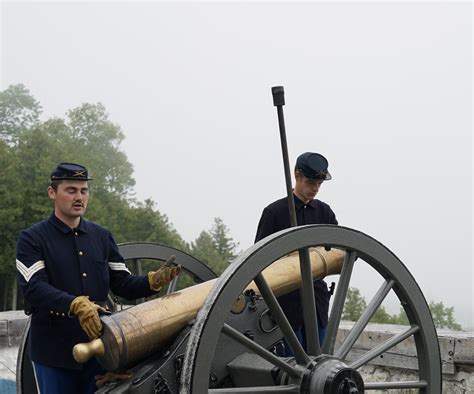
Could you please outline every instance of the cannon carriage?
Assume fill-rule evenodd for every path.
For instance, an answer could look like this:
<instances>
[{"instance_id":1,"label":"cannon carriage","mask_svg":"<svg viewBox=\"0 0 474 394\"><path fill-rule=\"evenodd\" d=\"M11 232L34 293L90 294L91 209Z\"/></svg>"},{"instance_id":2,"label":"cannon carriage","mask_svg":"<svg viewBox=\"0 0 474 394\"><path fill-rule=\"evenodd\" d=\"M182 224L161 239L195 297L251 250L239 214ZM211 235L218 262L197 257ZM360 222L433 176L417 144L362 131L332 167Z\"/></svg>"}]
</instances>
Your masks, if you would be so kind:
<instances>
[{"instance_id":1,"label":"cannon carriage","mask_svg":"<svg viewBox=\"0 0 474 394\"><path fill-rule=\"evenodd\" d=\"M143 258L165 261L170 254L176 254L185 271L196 279L197 285L175 292L172 284L167 295L103 317L104 332L101 338L75 347L75 358L82 361L95 356L108 371L127 370L133 374L127 381L111 383L99 389L98 393L321 393L359 393L382 389L402 390L415 389L422 393L441 393L441 363L437 337L428 306L419 287L406 267L390 250L374 239L358 231L340 226L312 225L288 229L272 235L252 246L236 258L218 279L204 264L191 256L163 245L143 244L127 244L120 247L125 258L132 261ZM277 297L299 287L302 280L340 274L332 305L325 341L306 351L302 348L279 305ZM348 362L347 355L373 315L392 289L406 312L410 325L403 331L354 360ZM416 346L419 370L419 380L366 383L358 370L369 362L411 337ZM380 274L379 289L360 318L340 345L336 345L336 336L353 270L367 264ZM17 378L19 393L34 393L34 383L27 351L24 344L20 350ZM300 271L297 251L310 248L311 272ZM284 337L295 357L281 357L277 355ZM302 304L303 310L311 306Z\"/></svg>"}]
</instances>

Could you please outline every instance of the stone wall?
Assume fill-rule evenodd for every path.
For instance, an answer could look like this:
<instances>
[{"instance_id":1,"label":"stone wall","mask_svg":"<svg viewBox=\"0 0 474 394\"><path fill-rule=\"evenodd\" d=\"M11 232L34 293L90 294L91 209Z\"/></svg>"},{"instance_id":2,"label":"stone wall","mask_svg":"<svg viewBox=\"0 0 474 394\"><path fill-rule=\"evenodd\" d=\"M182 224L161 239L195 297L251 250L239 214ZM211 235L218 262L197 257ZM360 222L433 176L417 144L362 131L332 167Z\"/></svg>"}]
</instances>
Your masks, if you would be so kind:
<instances>
[{"instance_id":1,"label":"stone wall","mask_svg":"<svg viewBox=\"0 0 474 394\"><path fill-rule=\"evenodd\" d=\"M438 337L442 360L443 382L443 394L448 393L461 394L474 393L474 332L458 332L446 330L438 330ZM360 369L365 381L397 381L418 380L418 363L413 338L409 338L375 359ZM27 319L22 311L11 311L9 312L0 312L0 393L9 394L15 393L16 364L18 349ZM350 361L378 345L396 333L406 330L406 326L375 324L369 324L346 358ZM351 329L354 323L342 321L336 343L336 350ZM418 393L418 390L399 390L395 392L404 394ZM370 391L370 393L388 393L384 391Z\"/></svg>"},{"instance_id":2,"label":"stone wall","mask_svg":"<svg viewBox=\"0 0 474 394\"><path fill-rule=\"evenodd\" d=\"M27 317L23 311L8 311L6 312L0 312L0 393L5 394L12 394L16 392L15 384L16 374L16 366L19 344L20 346L23 331L27 321Z\"/></svg>"},{"instance_id":3,"label":"stone wall","mask_svg":"<svg viewBox=\"0 0 474 394\"><path fill-rule=\"evenodd\" d=\"M443 378L443 394L448 393L463 394L474 393L474 333L445 330L438 330L438 339L441 355ZM359 370L363 376L365 382L384 381L405 381L418 380L418 362L413 337L411 337L376 358ZM407 326L379 324L369 324L366 329L354 345L347 357L349 361L354 360L364 353L385 341L393 335L406 330ZM342 321L340 327L336 343L336 350L355 323ZM396 392L405 394L418 393L416 389L407 389L403 390L396 390ZM370 393L380 393L395 392L395 390L382 390L378 391L370 391Z\"/></svg>"}]
</instances>

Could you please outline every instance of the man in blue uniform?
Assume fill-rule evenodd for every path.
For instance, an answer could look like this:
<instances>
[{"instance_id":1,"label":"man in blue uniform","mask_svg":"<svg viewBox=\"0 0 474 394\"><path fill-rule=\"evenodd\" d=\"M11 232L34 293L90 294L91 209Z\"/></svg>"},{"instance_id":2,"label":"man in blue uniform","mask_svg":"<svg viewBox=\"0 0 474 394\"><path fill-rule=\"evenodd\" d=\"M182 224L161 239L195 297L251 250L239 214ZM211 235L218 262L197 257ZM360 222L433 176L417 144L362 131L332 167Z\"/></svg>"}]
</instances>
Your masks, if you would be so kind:
<instances>
[{"instance_id":1,"label":"man in blue uniform","mask_svg":"<svg viewBox=\"0 0 474 394\"><path fill-rule=\"evenodd\" d=\"M95 359L84 365L77 363L72 356L72 349L75 344L96 338L101 334L102 326L99 315L103 310L109 290L119 296L129 299L152 296L179 273L180 267L172 264L173 255L163 267L145 276L132 276L127 268L110 231L96 224L82 219L88 205L89 191L88 184L89 178L87 169L81 165L70 163L60 163L51 175L51 183L47 190L49 198L54 202L54 210L49 218L22 231L17 242L17 255L16 259L17 277L25 299L33 307L29 338L29 348L39 392L48 394L65 393L92 393L96 390L94 376L104 372Z\"/></svg>"},{"instance_id":2,"label":"man in blue uniform","mask_svg":"<svg viewBox=\"0 0 474 394\"><path fill-rule=\"evenodd\" d=\"M338 224L335 214L327 204L315 198L323 182L332 179L328 169L328 162L325 157L317 153L307 152L300 155L297 159L295 167L295 186L293 190L297 222L298 225L317 224ZM258 226L255 242L281 230L291 227L287 196L268 205L263 211ZM277 298L291 325L306 350L305 336L300 294L299 290ZM324 337L328 320L328 313L330 293L324 280L315 280L314 286L319 334L321 344ZM292 355L286 343L284 356Z\"/></svg>"}]
</instances>

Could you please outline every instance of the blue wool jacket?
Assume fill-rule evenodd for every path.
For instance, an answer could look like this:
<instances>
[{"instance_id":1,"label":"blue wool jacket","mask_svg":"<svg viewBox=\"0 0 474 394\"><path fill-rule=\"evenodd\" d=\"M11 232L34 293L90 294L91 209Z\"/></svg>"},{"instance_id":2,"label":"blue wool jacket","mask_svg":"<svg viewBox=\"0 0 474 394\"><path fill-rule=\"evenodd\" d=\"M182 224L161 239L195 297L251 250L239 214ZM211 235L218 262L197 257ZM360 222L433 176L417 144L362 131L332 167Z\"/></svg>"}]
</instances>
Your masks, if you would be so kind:
<instances>
[{"instance_id":1,"label":"blue wool jacket","mask_svg":"<svg viewBox=\"0 0 474 394\"><path fill-rule=\"evenodd\" d=\"M263 210L258 226L255 242L256 242L274 233L291 227L287 196L276 201L269 205ZM294 198L296 215L298 225L319 224L338 224L336 217L329 205L317 199L311 201L307 204L305 204L293 194ZM297 290L277 298L290 323L295 328L300 327L303 323L300 292ZM317 317L322 327L326 327L328 322L328 312L330 295L328 291L327 285L324 280L314 281L315 300L317 309Z\"/></svg>"},{"instance_id":2,"label":"blue wool jacket","mask_svg":"<svg viewBox=\"0 0 474 394\"><path fill-rule=\"evenodd\" d=\"M68 314L70 305L74 298L81 295L89 296L91 301L102 303L106 300L109 290L119 296L129 299L147 297L155 293L150 289L147 276L132 276L127 268L110 231L94 223L81 219L79 227L72 229L56 217L53 213L49 218L22 231L18 239L16 262L18 283L22 290L25 300L31 305L33 310L30 328L29 341L30 356L33 361L47 366L74 369L83 368L72 358L72 349L75 344L90 341L80 326L78 319Z\"/></svg>"}]
</instances>

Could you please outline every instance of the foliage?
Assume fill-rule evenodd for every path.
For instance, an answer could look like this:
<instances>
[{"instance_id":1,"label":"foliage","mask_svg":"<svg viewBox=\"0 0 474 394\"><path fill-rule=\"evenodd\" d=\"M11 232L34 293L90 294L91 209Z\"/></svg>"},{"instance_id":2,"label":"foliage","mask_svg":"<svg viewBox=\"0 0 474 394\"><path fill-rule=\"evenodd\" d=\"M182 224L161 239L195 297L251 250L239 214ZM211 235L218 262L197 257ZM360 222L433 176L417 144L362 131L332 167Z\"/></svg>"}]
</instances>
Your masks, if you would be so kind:
<instances>
[{"instance_id":1,"label":"foliage","mask_svg":"<svg viewBox=\"0 0 474 394\"><path fill-rule=\"evenodd\" d=\"M6 90L0 93L0 139L8 145L15 145L23 130L28 129L37 123L41 110L40 104L32 97L24 85L19 84L9 86Z\"/></svg>"},{"instance_id":2,"label":"foliage","mask_svg":"<svg viewBox=\"0 0 474 394\"><path fill-rule=\"evenodd\" d=\"M129 162L124 152L120 151L120 145L124 138L123 133L118 125L114 124L110 121L103 104L84 104L77 108L68 111L68 121L67 125L75 145L77 161L83 161L86 156L88 165L93 171L95 192L101 196L108 193L122 197L127 197L129 192L136 182L132 179L133 167Z\"/></svg>"},{"instance_id":3,"label":"foliage","mask_svg":"<svg viewBox=\"0 0 474 394\"><path fill-rule=\"evenodd\" d=\"M233 241L232 237L229 236L229 230L220 217L214 218L214 223L210 232L214 243L215 249L219 255L223 257L225 261L229 262L234 259L236 255L235 251L238 245L238 244Z\"/></svg>"},{"instance_id":4,"label":"foliage","mask_svg":"<svg viewBox=\"0 0 474 394\"><path fill-rule=\"evenodd\" d=\"M396 324L396 323L393 318L390 314L386 312L385 308L382 304L377 310L372 317L370 321L374 323L385 323Z\"/></svg>"},{"instance_id":5,"label":"foliage","mask_svg":"<svg viewBox=\"0 0 474 394\"><path fill-rule=\"evenodd\" d=\"M367 306L365 299L360 293L359 289L355 288L349 288L347 294L346 300L342 315L343 320L357 321L360 317ZM454 320L454 307L446 308L442 302L436 303L431 301L429 306L433 319L434 323L437 328L447 328L455 330L460 330L463 328ZM409 325L409 321L405 310L401 306L399 314L391 315L386 312L385 308L382 304L371 318L370 321L374 323L397 324L402 325Z\"/></svg>"},{"instance_id":6,"label":"foliage","mask_svg":"<svg viewBox=\"0 0 474 394\"><path fill-rule=\"evenodd\" d=\"M218 253L215 246L214 241L211 234L207 231L202 231L198 237L191 245L191 254L199 260L207 265L215 272L219 275L226 269L227 263L224 257Z\"/></svg>"},{"instance_id":7,"label":"foliage","mask_svg":"<svg viewBox=\"0 0 474 394\"><path fill-rule=\"evenodd\" d=\"M443 302L436 303L432 300L429 304L430 309L433 319L434 323L437 328L445 328L455 330L462 330L461 325L456 322L454 318L454 307L445 307Z\"/></svg>"},{"instance_id":8,"label":"foliage","mask_svg":"<svg viewBox=\"0 0 474 394\"><path fill-rule=\"evenodd\" d=\"M359 289L350 287L347 292L347 294L343 311L342 318L344 320L357 321L360 317L367 306L364 297L360 293Z\"/></svg>"},{"instance_id":9,"label":"foliage","mask_svg":"<svg viewBox=\"0 0 474 394\"><path fill-rule=\"evenodd\" d=\"M219 275L225 270L228 265L236 255L236 249L237 245L229 234L229 230L220 218L218 217L214 219L214 223L210 231L202 231L199 236L191 245L191 254L208 265L215 272Z\"/></svg>"},{"instance_id":10,"label":"foliage","mask_svg":"<svg viewBox=\"0 0 474 394\"><path fill-rule=\"evenodd\" d=\"M401 308L400 306L400 311L398 315L394 316L395 320L394 324L405 325L409 325L409 321L406 313L402 306Z\"/></svg>"},{"instance_id":11,"label":"foliage","mask_svg":"<svg viewBox=\"0 0 474 394\"><path fill-rule=\"evenodd\" d=\"M18 228L18 223L23 213L22 204L22 195L20 192L20 182L18 177L13 176L15 169L18 165L18 159L11 151L5 142L0 141L0 178L2 181L0 183L0 275L5 276L11 275L15 253L15 247ZM10 264L7 263L10 259Z\"/></svg>"}]
</instances>

